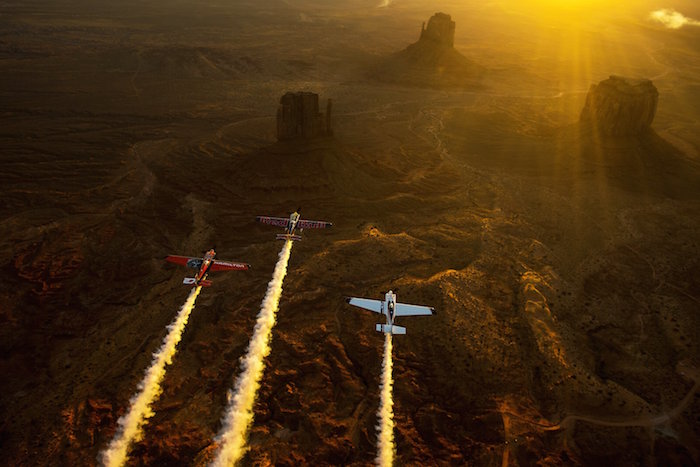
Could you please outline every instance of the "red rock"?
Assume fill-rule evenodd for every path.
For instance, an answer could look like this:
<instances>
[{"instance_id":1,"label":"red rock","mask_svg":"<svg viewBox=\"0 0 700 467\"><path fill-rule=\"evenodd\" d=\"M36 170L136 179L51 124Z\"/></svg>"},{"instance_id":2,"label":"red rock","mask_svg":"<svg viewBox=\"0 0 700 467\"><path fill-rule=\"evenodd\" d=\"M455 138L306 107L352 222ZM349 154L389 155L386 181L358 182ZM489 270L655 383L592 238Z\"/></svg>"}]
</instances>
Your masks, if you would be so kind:
<instances>
[{"instance_id":1,"label":"red rock","mask_svg":"<svg viewBox=\"0 0 700 467\"><path fill-rule=\"evenodd\" d=\"M277 139L281 141L301 138L308 139L323 136L332 135L331 120L331 113L332 101L328 99L326 113L319 113L318 94L307 92L288 92L281 98L277 113Z\"/></svg>"},{"instance_id":2,"label":"red rock","mask_svg":"<svg viewBox=\"0 0 700 467\"><path fill-rule=\"evenodd\" d=\"M588 93L585 105L580 118L581 122L592 126L597 131L606 136L627 136L636 135L648 130L654 118L658 101L658 91L650 79L631 79L612 75L609 79L602 81L596 85L592 85Z\"/></svg>"}]
</instances>

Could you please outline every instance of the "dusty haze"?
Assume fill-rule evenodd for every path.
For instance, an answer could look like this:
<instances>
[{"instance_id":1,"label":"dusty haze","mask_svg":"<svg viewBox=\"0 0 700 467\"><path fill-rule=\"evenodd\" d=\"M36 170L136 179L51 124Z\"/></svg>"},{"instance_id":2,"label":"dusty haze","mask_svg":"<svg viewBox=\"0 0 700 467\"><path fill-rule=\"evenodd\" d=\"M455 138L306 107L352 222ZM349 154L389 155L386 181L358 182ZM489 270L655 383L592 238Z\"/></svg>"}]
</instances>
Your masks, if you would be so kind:
<instances>
[{"instance_id":1,"label":"dusty haze","mask_svg":"<svg viewBox=\"0 0 700 467\"><path fill-rule=\"evenodd\" d=\"M400 320L408 335L393 337L394 417L397 465L697 465L700 460L699 338L700 280L700 28L690 22L675 30L650 16L654 10L671 9L694 21L700 19L698 1L638 2L529 1L459 2L387 1L56 2L34 1L0 3L0 424L0 459L4 465L93 465L110 442L133 393L190 289L180 284L188 271L164 263L165 254L197 255L216 244L219 257L253 264L251 271L212 274L213 287L202 289L141 440L131 449L129 465L204 465L214 459L216 436L281 245L271 229L255 223L255 215L286 216L300 205L304 216L334 222L331 231L306 231L291 255L243 465L368 465L374 463L383 341L373 326L384 319L346 305L345 295L379 298L392 288L400 301L435 306L438 316ZM428 87L380 79L384 60L418 40L422 24L437 12L449 13L456 24L454 49L484 72L465 86ZM660 97L650 132L622 138L606 138L578 123L589 88L612 75L651 79ZM277 144L275 116L280 97L289 91L310 91L333 100L333 137Z\"/></svg>"}]
</instances>

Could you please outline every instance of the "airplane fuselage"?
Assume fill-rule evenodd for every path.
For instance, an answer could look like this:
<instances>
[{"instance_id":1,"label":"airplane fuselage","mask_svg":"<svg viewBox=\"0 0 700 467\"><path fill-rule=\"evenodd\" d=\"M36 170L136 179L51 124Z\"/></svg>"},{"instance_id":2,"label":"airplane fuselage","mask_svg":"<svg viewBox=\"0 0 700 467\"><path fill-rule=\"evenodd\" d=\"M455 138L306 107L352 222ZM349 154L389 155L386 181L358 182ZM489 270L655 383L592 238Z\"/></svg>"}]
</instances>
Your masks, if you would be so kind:
<instances>
[{"instance_id":1,"label":"airplane fuselage","mask_svg":"<svg viewBox=\"0 0 700 467\"><path fill-rule=\"evenodd\" d=\"M300 214L297 212L295 212L290 215L289 221L289 225L286 230L287 235L293 235L295 231L298 222L300 218Z\"/></svg>"},{"instance_id":2,"label":"airplane fuselage","mask_svg":"<svg viewBox=\"0 0 700 467\"><path fill-rule=\"evenodd\" d=\"M393 325L394 318L396 305L396 295L390 290L385 296L385 300L383 304L384 312L387 318L387 323L389 326Z\"/></svg>"},{"instance_id":3,"label":"airplane fuselage","mask_svg":"<svg viewBox=\"0 0 700 467\"><path fill-rule=\"evenodd\" d=\"M194 278L195 282L195 285L200 285L206 278L213 263L216 253L213 248L206 253L198 270Z\"/></svg>"}]
</instances>

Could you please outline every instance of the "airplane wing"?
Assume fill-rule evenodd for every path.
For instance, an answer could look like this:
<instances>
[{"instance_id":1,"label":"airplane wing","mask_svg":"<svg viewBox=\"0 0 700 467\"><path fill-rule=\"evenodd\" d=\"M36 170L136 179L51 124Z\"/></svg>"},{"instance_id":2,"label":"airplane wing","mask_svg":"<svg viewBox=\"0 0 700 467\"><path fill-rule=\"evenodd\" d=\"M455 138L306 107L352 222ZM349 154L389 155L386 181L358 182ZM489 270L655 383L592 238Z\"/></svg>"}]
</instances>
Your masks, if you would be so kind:
<instances>
[{"instance_id":1,"label":"airplane wing","mask_svg":"<svg viewBox=\"0 0 700 467\"><path fill-rule=\"evenodd\" d=\"M219 260L214 260L214 262L208 271L218 271L241 270L245 270L249 269L250 265L246 263L231 262L227 261Z\"/></svg>"},{"instance_id":2,"label":"airplane wing","mask_svg":"<svg viewBox=\"0 0 700 467\"><path fill-rule=\"evenodd\" d=\"M297 227L301 229L317 229L331 227L333 223L324 221L302 220L304 219L297 221Z\"/></svg>"},{"instance_id":3,"label":"airplane wing","mask_svg":"<svg viewBox=\"0 0 700 467\"><path fill-rule=\"evenodd\" d=\"M165 258L166 261L176 264L184 266L189 266L188 263L191 260L198 260L201 264L201 258L197 258L182 256L174 255L170 255Z\"/></svg>"},{"instance_id":4,"label":"airplane wing","mask_svg":"<svg viewBox=\"0 0 700 467\"><path fill-rule=\"evenodd\" d=\"M259 222L266 224L282 227L287 227L289 224L289 218L283 218L263 216L257 216L256 219Z\"/></svg>"},{"instance_id":5,"label":"airplane wing","mask_svg":"<svg viewBox=\"0 0 700 467\"><path fill-rule=\"evenodd\" d=\"M400 303L396 303L395 308L394 316L407 316L434 315L434 308L425 306L413 305Z\"/></svg>"},{"instance_id":6,"label":"airplane wing","mask_svg":"<svg viewBox=\"0 0 700 467\"><path fill-rule=\"evenodd\" d=\"M346 300L349 304L366 309L372 311L376 313L382 313L382 301L378 300L368 299L362 298L348 297Z\"/></svg>"}]
</instances>

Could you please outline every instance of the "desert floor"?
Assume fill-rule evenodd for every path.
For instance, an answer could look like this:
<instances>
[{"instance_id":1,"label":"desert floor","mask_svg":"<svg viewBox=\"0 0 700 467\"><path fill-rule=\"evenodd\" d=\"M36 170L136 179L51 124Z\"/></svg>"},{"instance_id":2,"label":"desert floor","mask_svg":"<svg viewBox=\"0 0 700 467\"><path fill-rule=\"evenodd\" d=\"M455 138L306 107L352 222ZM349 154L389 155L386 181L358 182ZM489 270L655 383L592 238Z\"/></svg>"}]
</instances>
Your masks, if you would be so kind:
<instances>
[{"instance_id":1,"label":"desert floor","mask_svg":"<svg viewBox=\"0 0 700 467\"><path fill-rule=\"evenodd\" d=\"M211 457L224 408L281 245L274 229L255 223L255 215L285 216L301 205L304 217L333 221L330 231L309 231L294 246L251 431L245 465L364 465L374 462L376 415L383 340L373 326L384 319L346 305L345 295L376 298L393 288L401 301L435 306L436 317L401 319L409 334L394 338L394 403L397 465L559 465L691 465L700 462L700 314L700 27L669 30L648 21L645 7L549 24L508 0L475 6L452 4L345 2L343 7L293 2L123 2L109 7L86 1L1 3L0 8L0 355L0 458L5 465L93 465L113 435L117 421L190 288L180 285L188 271L163 262L165 254L198 255L215 244L219 257L251 263L251 271L210 275L214 286L202 290L143 437L131 450L132 465L204 465ZM441 9L457 22L455 48L487 71L479 84L461 88L429 89L382 83L365 71L417 39L421 23ZM653 131L637 138L603 139L576 124L589 87L613 74L652 79L661 94ZM301 89L333 100L334 137L308 142L276 143L275 115L280 96Z\"/></svg>"}]
</instances>

